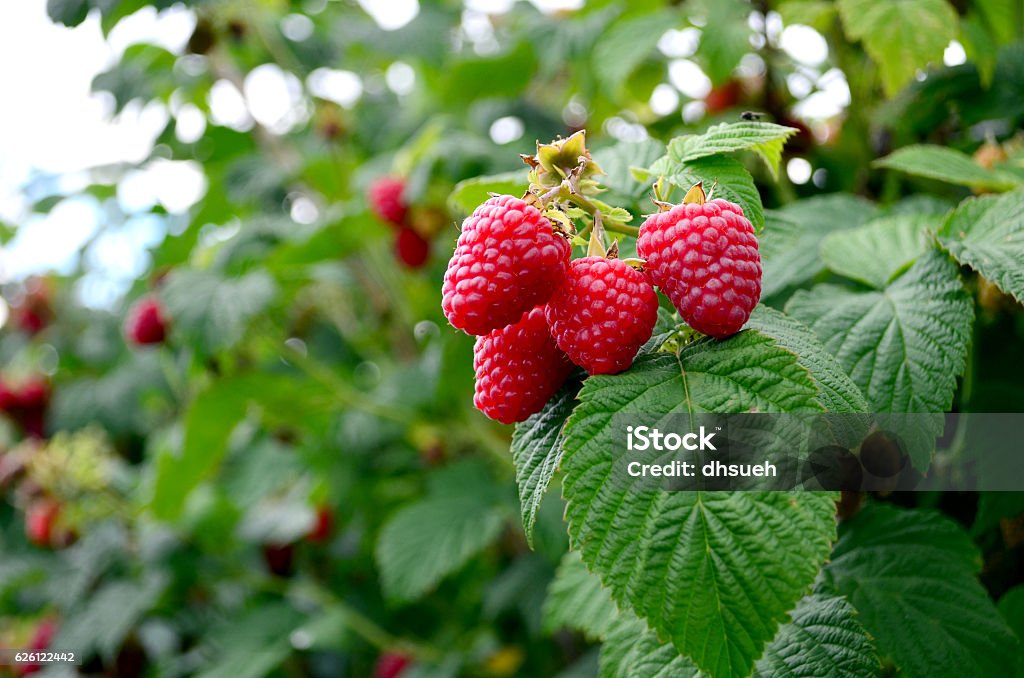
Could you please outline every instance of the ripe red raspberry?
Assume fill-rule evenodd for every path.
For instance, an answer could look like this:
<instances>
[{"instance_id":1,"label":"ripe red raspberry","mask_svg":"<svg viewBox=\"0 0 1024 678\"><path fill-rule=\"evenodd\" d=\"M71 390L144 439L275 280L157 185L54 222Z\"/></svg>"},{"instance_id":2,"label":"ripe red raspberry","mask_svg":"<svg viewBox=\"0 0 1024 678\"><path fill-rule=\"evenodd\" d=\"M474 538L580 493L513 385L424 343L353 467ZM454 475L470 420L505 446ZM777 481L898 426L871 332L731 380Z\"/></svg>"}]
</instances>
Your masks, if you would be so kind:
<instances>
[{"instance_id":1,"label":"ripe red raspberry","mask_svg":"<svg viewBox=\"0 0 1024 678\"><path fill-rule=\"evenodd\" d=\"M166 337L167 329L167 323L162 306L156 297L150 296L140 300L130 309L125 322L125 333L130 342L136 345L148 345L162 343Z\"/></svg>"},{"instance_id":2,"label":"ripe red raspberry","mask_svg":"<svg viewBox=\"0 0 1024 678\"><path fill-rule=\"evenodd\" d=\"M51 643L58 629L57 622L52 619L44 619L36 628L27 648L31 651L41 652L49 649ZM17 675L24 676L30 675L39 671L42 669L42 665L38 663L27 663L16 666Z\"/></svg>"},{"instance_id":3,"label":"ripe red raspberry","mask_svg":"<svg viewBox=\"0 0 1024 678\"><path fill-rule=\"evenodd\" d=\"M474 405L488 417L507 424L522 421L540 410L561 386L572 369L572 364L566 355L559 349L551 335L544 314L544 308L539 306L523 314L519 322L477 338L474 350L474 364L476 379Z\"/></svg>"},{"instance_id":4,"label":"ripe red raspberry","mask_svg":"<svg viewBox=\"0 0 1024 678\"><path fill-rule=\"evenodd\" d=\"M592 374L608 374L620 372L629 368L639 348L650 338L657 319L658 301L656 292L644 274L620 260L593 256L572 261L566 279L549 301L546 308L546 318L559 348L569 355L572 361Z\"/></svg>"},{"instance_id":5,"label":"ripe red raspberry","mask_svg":"<svg viewBox=\"0 0 1024 678\"><path fill-rule=\"evenodd\" d=\"M54 542L54 527L60 512L60 506L54 499L44 498L35 501L27 508L25 518L25 529L27 538L33 543L42 547L51 547Z\"/></svg>"},{"instance_id":6,"label":"ripe red raspberry","mask_svg":"<svg viewBox=\"0 0 1024 678\"><path fill-rule=\"evenodd\" d=\"M430 242L424 238L414 229L408 226L400 226L395 239L395 254L399 261L407 267L413 269L421 268L426 262L430 253Z\"/></svg>"},{"instance_id":7,"label":"ripe red raspberry","mask_svg":"<svg viewBox=\"0 0 1024 678\"><path fill-rule=\"evenodd\" d=\"M638 253L647 261L646 269L654 283L668 296L684 320L695 330L717 338L724 338L738 332L746 322L760 298L762 269L754 230L739 206L720 198L703 204L692 203L675 206L671 210L650 216L641 227L637 244Z\"/></svg>"},{"instance_id":8,"label":"ripe red raspberry","mask_svg":"<svg viewBox=\"0 0 1024 678\"><path fill-rule=\"evenodd\" d=\"M518 321L523 313L547 301L563 279L569 263L571 248L568 242L555 231L553 225L537 208L509 194L490 198L478 208L464 221L457 245L444 277L442 307L447 318L453 326L474 335L483 335Z\"/></svg>"},{"instance_id":9,"label":"ripe red raspberry","mask_svg":"<svg viewBox=\"0 0 1024 678\"><path fill-rule=\"evenodd\" d=\"M369 186L369 205L372 212L382 221L398 226L404 223L409 206L404 201L403 196L406 186L403 179L395 177L381 177L374 180Z\"/></svg>"},{"instance_id":10,"label":"ripe red raspberry","mask_svg":"<svg viewBox=\"0 0 1024 678\"><path fill-rule=\"evenodd\" d=\"M310 542L317 543L322 543L327 541L333 532L334 524L334 511L328 506L324 505L318 508L316 516L316 520L312 529L308 534L307 538Z\"/></svg>"},{"instance_id":11,"label":"ripe red raspberry","mask_svg":"<svg viewBox=\"0 0 1024 678\"><path fill-rule=\"evenodd\" d=\"M374 672L374 678L398 678L412 662L411 658L402 653L389 651L382 654L377 661Z\"/></svg>"},{"instance_id":12,"label":"ripe red raspberry","mask_svg":"<svg viewBox=\"0 0 1024 678\"><path fill-rule=\"evenodd\" d=\"M46 378L35 376L15 387L0 382L0 410L7 414L19 424L26 433L35 438L44 438L46 414L51 394L50 386Z\"/></svg>"}]
</instances>

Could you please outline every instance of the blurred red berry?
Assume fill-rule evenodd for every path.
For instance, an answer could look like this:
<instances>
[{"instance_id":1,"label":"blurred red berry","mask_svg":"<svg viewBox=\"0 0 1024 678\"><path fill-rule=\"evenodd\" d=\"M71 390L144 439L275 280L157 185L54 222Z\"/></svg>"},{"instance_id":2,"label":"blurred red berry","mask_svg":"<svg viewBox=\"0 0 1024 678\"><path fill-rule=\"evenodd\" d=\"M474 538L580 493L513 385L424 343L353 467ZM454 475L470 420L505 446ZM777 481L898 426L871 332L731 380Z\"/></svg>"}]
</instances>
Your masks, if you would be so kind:
<instances>
[{"instance_id":1,"label":"blurred red berry","mask_svg":"<svg viewBox=\"0 0 1024 678\"><path fill-rule=\"evenodd\" d=\"M742 98L742 87L738 81L730 81L722 85L715 87L709 92L704 101L707 112L713 114L722 112L738 105Z\"/></svg>"},{"instance_id":2,"label":"blurred red berry","mask_svg":"<svg viewBox=\"0 0 1024 678\"><path fill-rule=\"evenodd\" d=\"M374 678L395 678L404 672L407 667L412 663L412 659L407 655L397 652L386 652L378 658L375 668Z\"/></svg>"},{"instance_id":3,"label":"blurred red berry","mask_svg":"<svg viewBox=\"0 0 1024 678\"><path fill-rule=\"evenodd\" d=\"M140 300L130 309L125 322L125 333L130 342L136 345L149 345L162 343L166 339L167 323L162 306L157 298L153 296L148 296Z\"/></svg>"},{"instance_id":4,"label":"blurred red berry","mask_svg":"<svg viewBox=\"0 0 1024 678\"><path fill-rule=\"evenodd\" d=\"M403 226L408 210L408 206L404 200L403 196L406 186L405 181L396 177L380 177L373 181L369 188L369 205L373 213L381 220L396 226Z\"/></svg>"},{"instance_id":5,"label":"blurred red berry","mask_svg":"<svg viewBox=\"0 0 1024 678\"><path fill-rule=\"evenodd\" d=\"M419 268L425 264L429 256L430 250L430 243L411 227L401 226L398 231L395 241L395 253L400 262L406 266L413 269Z\"/></svg>"},{"instance_id":6,"label":"blurred red berry","mask_svg":"<svg viewBox=\"0 0 1024 678\"><path fill-rule=\"evenodd\" d=\"M294 544L288 544L279 545L271 544L267 544L263 546L263 557L268 569L276 576L287 577L293 574L294 570Z\"/></svg>"},{"instance_id":7,"label":"blurred red berry","mask_svg":"<svg viewBox=\"0 0 1024 678\"><path fill-rule=\"evenodd\" d=\"M321 543L327 541L333 532L334 524L334 514L332 509L327 506L322 506L317 510L316 521L313 528L307 536L308 540L314 543Z\"/></svg>"},{"instance_id":8,"label":"blurred red berry","mask_svg":"<svg viewBox=\"0 0 1024 678\"><path fill-rule=\"evenodd\" d=\"M27 538L34 544L41 547L50 547L54 545L54 527L61 510L60 504L52 498L45 497L36 500L27 508L25 519L25 529Z\"/></svg>"},{"instance_id":9,"label":"blurred red berry","mask_svg":"<svg viewBox=\"0 0 1024 678\"><path fill-rule=\"evenodd\" d=\"M51 306L52 290L51 282L43 278L31 278L26 282L24 296L11 307L11 321L14 326L27 333L33 335L44 329L52 321L53 313Z\"/></svg>"},{"instance_id":10,"label":"blurred red berry","mask_svg":"<svg viewBox=\"0 0 1024 678\"><path fill-rule=\"evenodd\" d=\"M0 382L0 409L17 422L26 433L34 437L40 438L44 437L46 416L51 394L49 382L44 378L39 376L33 376L16 387Z\"/></svg>"},{"instance_id":11,"label":"blurred red berry","mask_svg":"<svg viewBox=\"0 0 1024 678\"><path fill-rule=\"evenodd\" d=\"M53 638L56 634L58 626L55 620L49 619L45 619L39 623L29 643L27 650L34 651L43 651L49 649L51 643ZM42 668L40 664L30 664L18 665L17 670L19 675L23 676L38 672Z\"/></svg>"}]
</instances>

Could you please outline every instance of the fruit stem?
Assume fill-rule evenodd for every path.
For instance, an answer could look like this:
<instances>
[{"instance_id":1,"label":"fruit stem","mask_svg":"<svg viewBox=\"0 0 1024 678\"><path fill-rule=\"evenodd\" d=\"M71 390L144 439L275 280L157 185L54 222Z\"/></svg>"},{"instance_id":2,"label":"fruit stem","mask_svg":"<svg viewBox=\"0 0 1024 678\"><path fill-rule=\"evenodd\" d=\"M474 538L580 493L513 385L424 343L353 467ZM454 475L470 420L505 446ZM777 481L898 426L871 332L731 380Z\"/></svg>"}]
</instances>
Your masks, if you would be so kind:
<instances>
[{"instance_id":1,"label":"fruit stem","mask_svg":"<svg viewBox=\"0 0 1024 678\"><path fill-rule=\"evenodd\" d=\"M634 237L638 237L640 228L631 226L610 218L602 214L601 219L602 225L606 231L627 235ZM570 191L562 191L562 196L570 202L593 216L600 212L599 208L591 201L587 197ZM568 188L563 184L563 188Z\"/></svg>"}]
</instances>

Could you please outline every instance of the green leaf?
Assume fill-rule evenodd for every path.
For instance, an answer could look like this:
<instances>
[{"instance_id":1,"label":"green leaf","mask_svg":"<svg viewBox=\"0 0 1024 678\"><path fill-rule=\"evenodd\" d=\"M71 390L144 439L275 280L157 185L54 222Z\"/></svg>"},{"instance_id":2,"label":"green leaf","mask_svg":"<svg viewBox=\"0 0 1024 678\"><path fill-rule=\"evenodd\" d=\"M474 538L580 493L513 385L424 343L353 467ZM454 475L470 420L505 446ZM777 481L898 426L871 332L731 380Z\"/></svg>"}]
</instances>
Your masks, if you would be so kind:
<instances>
[{"instance_id":1,"label":"green leaf","mask_svg":"<svg viewBox=\"0 0 1024 678\"><path fill-rule=\"evenodd\" d=\"M62 24L69 27L75 27L82 23L86 18L91 7L90 6L89 0L47 0L46 8L48 16L53 22Z\"/></svg>"},{"instance_id":2,"label":"green leaf","mask_svg":"<svg viewBox=\"0 0 1024 678\"><path fill-rule=\"evenodd\" d=\"M682 348L678 355L656 354L640 357L631 370L619 375L588 378L567 427L562 468L570 536L589 567L599 574L618 604L633 608L682 652L715 675L747 674L791 606L808 590L834 536L832 495L806 493L646 492L624 480L609 484L617 441L612 418L633 413L654 425L669 414L759 411L818 411L817 391L810 376L793 355L759 332L747 330L725 341L702 340Z\"/></svg>"},{"instance_id":3,"label":"green leaf","mask_svg":"<svg viewBox=\"0 0 1024 678\"><path fill-rule=\"evenodd\" d=\"M766 298L810 280L824 270L824 264L819 253L820 242L831 232L857 227L877 215L878 207L859 197L841 193L811 198L792 203L779 210L769 211L766 216L766 227L759 243L763 266L762 297Z\"/></svg>"},{"instance_id":4,"label":"green leaf","mask_svg":"<svg viewBox=\"0 0 1024 678\"><path fill-rule=\"evenodd\" d=\"M548 401L542 410L517 425L512 439L511 450L514 464L521 508L521 516L528 543L533 547L533 532L538 510L562 458L563 427L574 406L578 385L572 384L564 387Z\"/></svg>"},{"instance_id":5,"label":"green leaf","mask_svg":"<svg viewBox=\"0 0 1024 678\"><path fill-rule=\"evenodd\" d=\"M678 137L670 142L668 152L669 158L678 163L687 163L696 159L723 153L729 153L741 150L751 150L757 153L765 162L773 177L777 174L783 148L787 139L800 131L795 128L764 122L741 122L737 123L724 123L710 127L704 134Z\"/></svg>"},{"instance_id":6,"label":"green leaf","mask_svg":"<svg viewBox=\"0 0 1024 678\"><path fill-rule=\"evenodd\" d=\"M629 77L654 50L660 38L666 30L674 27L678 22L678 15L676 11L666 10L623 19L613 24L600 38L593 51L592 66L597 79L608 95L618 96L622 86Z\"/></svg>"},{"instance_id":7,"label":"green leaf","mask_svg":"<svg viewBox=\"0 0 1024 678\"><path fill-rule=\"evenodd\" d=\"M515 97L521 94L533 77L537 68L536 57L533 50L527 42L521 42L512 49L503 54L492 56L459 59L448 67L447 76L447 84L443 92L444 100L454 104L473 101L483 93L488 97Z\"/></svg>"},{"instance_id":8,"label":"green leaf","mask_svg":"<svg viewBox=\"0 0 1024 678\"><path fill-rule=\"evenodd\" d=\"M715 185L711 198L722 198L739 205L756 230L760 230L764 223L764 215L759 193L750 174L739 161L725 155L714 155L690 160L665 173L666 178L685 192L699 181L703 182L705 190L709 191Z\"/></svg>"},{"instance_id":9,"label":"green leaf","mask_svg":"<svg viewBox=\"0 0 1024 678\"><path fill-rule=\"evenodd\" d=\"M389 598L401 601L411 601L430 591L445 577L461 568L464 564L497 539L505 523L505 510L496 502L494 481L480 466L466 463L437 472L433 478L428 496L401 509L391 517L381 530L376 547L376 560L380 571L382 587Z\"/></svg>"},{"instance_id":10,"label":"green leaf","mask_svg":"<svg viewBox=\"0 0 1024 678\"><path fill-rule=\"evenodd\" d=\"M756 664L752 675L758 678L784 678L802 676L822 676L850 678L859 678L879 674L879 662L871 642L857 618L857 611L844 598L813 594L801 599L791 614L792 620L783 625ZM687 658L678 654L671 645L659 643L656 636L628 613L624 613L602 647L600 674L603 678L694 678L707 676Z\"/></svg>"},{"instance_id":11,"label":"green leaf","mask_svg":"<svg viewBox=\"0 0 1024 678\"><path fill-rule=\"evenodd\" d=\"M605 173L602 184L622 195L635 199L642 197L651 187L649 183L638 181L631 172L632 168L646 168L665 153L665 147L661 142L651 139L640 142L622 141L612 146L597 150L593 154L595 160Z\"/></svg>"},{"instance_id":12,"label":"green leaf","mask_svg":"<svg viewBox=\"0 0 1024 678\"><path fill-rule=\"evenodd\" d=\"M776 678L804 676L819 676L859 678L878 674L880 667L874 648L858 617L857 610L844 598L814 594L802 599L791 614L793 621L782 626L763 656L757 663L754 674L757 678Z\"/></svg>"},{"instance_id":13,"label":"green leaf","mask_svg":"<svg viewBox=\"0 0 1024 678\"><path fill-rule=\"evenodd\" d=\"M945 254L932 249L883 290L862 292L830 284L820 285L809 291L798 291L786 306L787 312L810 326L831 353L836 356L861 390L874 412L941 414L950 408L958 376L964 368L974 308L959 278L957 267ZM916 467L924 470L930 461L931 445L922 443L911 445L910 455ZM942 428L942 417L937 415L937 421L928 426L934 435Z\"/></svg>"},{"instance_id":14,"label":"green leaf","mask_svg":"<svg viewBox=\"0 0 1024 678\"><path fill-rule=\"evenodd\" d=\"M208 352L229 348L241 340L250 320L264 311L277 293L277 288L272 278L265 271L254 271L237 278L226 278L213 271L184 269L173 272L160 293L167 307L173 331L180 334L188 341Z\"/></svg>"},{"instance_id":15,"label":"green leaf","mask_svg":"<svg viewBox=\"0 0 1024 678\"><path fill-rule=\"evenodd\" d=\"M1009 190L1022 184L1017 178L1007 173L987 169L974 162L970 156L951 148L929 145L912 145L901 148L889 155L874 162L873 166L898 170L912 175L935 179L949 183L983 189L998 191Z\"/></svg>"},{"instance_id":16,"label":"green leaf","mask_svg":"<svg viewBox=\"0 0 1024 678\"><path fill-rule=\"evenodd\" d=\"M836 6L831 0L788 0L778 5L778 10L786 26L797 24L810 26L822 33L827 34L836 16Z\"/></svg>"},{"instance_id":17,"label":"green leaf","mask_svg":"<svg viewBox=\"0 0 1024 678\"><path fill-rule=\"evenodd\" d=\"M1016 677L1024 676L1024 626L1024 585L1017 585L1001 597L998 602L998 609L1003 618L1018 639L1017 650L1017 668Z\"/></svg>"},{"instance_id":18,"label":"green leaf","mask_svg":"<svg viewBox=\"0 0 1024 678\"><path fill-rule=\"evenodd\" d=\"M863 41L866 50L879 69L886 94L892 97L907 83L913 80L918 70L926 67L930 61L941 65L944 51L950 41L957 37L957 13L945 0L838 0L838 6L846 34L850 39Z\"/></svg>"},{"instance_id":19,"label":"green leaf","mask_svg":"<svg viewBox=\"0 0 1024 678\"><path fill-rule=\"evenodd\" d=\"M960 263L969 266L1004 292L1011 295L1019 302L1024 302L1024 267L1020 266L1024 258L1024 191L1017 191L1000 196L984 196L965 200L946 220L939 233L940 242Z\"/></svg>"},{"instance_id":20,"label":"green leaf","mask_svg":"<svg viewBox=\"0 0 1024 678\"><path fill-rule=\"evenodd\" d=\"M580 631L593 641L604 639L618 621L619 612L608 590L604 588L599 577L589 571L577 551L570 551L565 554L549 587L547 600L544 605L543 616L544 629L552 633L564 627Z\"/></svg>"},{"instance_id":21,"label":"green leaf","mask_svg":"<svg viewBox=\"0 0 1024 678\"><path fill-rule=\"evenodd\" d=\"M253 405L259 406L266 413L302 411L307 414L324 408L328 395L316 384L288 375L258 373L222 379L201 392L189 404L184 420L184 439L180 453L166 452L157 457L155 482L151 507L157 518L171 521L180 515L189 494L202 480L212 474L223 459L231 433Z\"/></svg>"},{"instance_id":22,"label":"green leaf","mask_svg":"<svg viewBox=\"0 0 1024 678\"><path fill-rule=\"evenodd\" d=\"M195 674L200 678L258 678L271 674L293 651L290 640L292 631L302 623L303 617L291 606L277 602L265 602L261 605L231 616L212 630L206 638L199 656L209 658L210 665Z\"/></svg>"},{"instance_id":23,"label":"green leaf","mask_svg":"<svg viewBox=\"0 0 1024 678\"><path fill-rule=\"evenodd\" d=\"M103 585L88 597L83 608L72 613L61 627L58 639L61 647L73 648L84 653L95 650L108 661L115 657L127 634L144 614L149 611L163 591L167 583L165 575L151 572L143 581L114 581Z\"/></svg>"},{"instance_id":24,"label":"green leaf","mask_svg":"<svg viewBox=\"0 0 1024 678\"><path fill-rule=\"evenodd\" d=\"M692 0L687 5L688 12L699 14L704 20L697 55L706 73L714 84L721 85L733 77L735 70L744 54L750 51L750 42L751 30L747 22L750 6L746 0Z\"/></svg>"},{"instance_id":25,"label":"green leaf","mask_svg":"<svg viewBox=\"0 0 1024 678\"><path fill-rule=\"evenodd\" d=\"M489 198L491 193L521 196L525 193L529 185L525 171L514 171L493 175L481 176L459 182L453 190L448 199L449 208L453 213L468 215Z\"/></svg>"},{"instance_id":26,"label":"green leaf","mask_svg":"<svg viewBox=\"0 0 1024 678\"><path fill-rule=\"evenodd\" d=\"M881 289L898 273L903 271L929 247L927 233L940 223L940 218L933 215L901 215L875 220L862 227L830 234L821 243L821 254L826 266L836 273Z\"/></svg>"},{"instance_id":27,"label":"green leaf","mask_svg":"<svg viewBox=\"0 0 1024 678\"><path fill-rule=\"evenodd\" d=\"M777 345L797 355L799 364L809 371L820 389L818 400L827 412L848 413L868 411L868 404L860 390L833 355L826 350L812 330L794 318L772 308L760 305L754 311L747 325L751 329L756 330L772 338Z\"/></svg>"},{"instance_id":28,"label":"green leaf","mask_svg":"<svg viewBox=\"0 0 1024 678\"><path fill-rule=\"evenodd\" d=\"M869 504L854 518L842 524L839 539L819 585L820 590L846 596L860 614L861 623L876 640L879 654L894 661L907 677L976 677L1012 675L1015 657L1015 639L1001 619L977 577L981 562L980 554L966 533L956 524L936 512L901 510L888 505Z\"/></svg>"}]
</instances>

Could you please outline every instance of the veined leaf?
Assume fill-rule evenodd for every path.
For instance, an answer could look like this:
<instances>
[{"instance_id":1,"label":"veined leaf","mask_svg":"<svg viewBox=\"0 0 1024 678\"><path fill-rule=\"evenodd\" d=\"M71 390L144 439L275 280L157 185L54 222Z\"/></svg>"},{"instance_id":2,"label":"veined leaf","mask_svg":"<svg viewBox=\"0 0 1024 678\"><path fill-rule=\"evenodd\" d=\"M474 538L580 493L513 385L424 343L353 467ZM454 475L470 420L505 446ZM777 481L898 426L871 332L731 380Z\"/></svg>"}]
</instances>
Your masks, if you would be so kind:
<instances>
[{"instance_id":1,"label":"veined leaf","mask_svg":"<svg viewBox=\"0 0 1024 678\"><path fill-rule=\"evenodd\" d=\"M1021 185L1021 181L1011 174L987 169L978 164L968 155L952 148L930 145L912 145L901 148L889 155L874 162L874 166L898 170L910 174L938 180L954 184L998 191L1004 191Z\"/></svg>"},{"instance_id":2,"label":"veined leaf","mask_svg":"<svg viewBox=\"0 0 1024 678\"><path fill-rule=\"evenodd\" d=\"M494 483L481 467L467 463L445 469L434 476L428 496L399 510L383 527L378 538L376 556L384 591L391 598L404 601L414 600L434 587L444 577L456 571L498 537L505 522L505 513L493 493Z\"/></svg>"},{"instance_id":3,"label":"veined leaf","mask_svg":"<svg viewBox=\"0 0 1024 678\"><path fill-rule=\"evenodd\" d=\"M838 541L818 587L821 591L845 595L857 610L864 627L876 640L880 655L892 659L908 677L981 677L1013 675L1016 641L977 578L981 562L980 555L967 534L960 527L940 514L921 510L912 511L871 503L852 519L842 524Z\"/></svg>"},{"instance_id":4,"label":"veined leaf","mask_svg":"<svg viewBox=\"0 0 1024 678\"><path fill-rule=\"evenodd\" d=\"M725 341L700 341L682 348L679 353L641 356L631 370L619 375L588 378L566 429L563 485L570 536L590 568L599 574L617 602L633 609L694 662L714 675L746 675L795 602L807 591L828 551L834 534L834 506L831 494L794 493L672 492L642 491L623 479L610 483L616 441L611 419L634 413L652 425L671 414L759 411L820 411L814 381L793 355L759 332L748 330Z\"/></svg>"},{"instance_id":5,"label":"veined leaf","mask_svg":"<svg viewBox=\"0 0 1024 678\"><path fill-rule=\"evenodd\" d=\"M794 318L772 308L760 305L754 310L747 327L773 338L775 343L797 355L799 364L809 371L821 390L817 399L828 412L845 413L868 412L868 404L859 388L847 374L836 358L826 350L812 330Z\"/></svg>"},{"instance_id":6,"label":"veined leaf","mask_svg":"<svg viewBox=\"0 0 1024 678\"><path fill-rule=\"evenodd\" d=\"M578 383L563 387L545 406L542 410L517 425L512 440L511 451L515 468L524 530L529 544L533 546L533 530L539 508L562 458L563 427L575 404Z\"/></svg>"},{"instance_id":7,"label":"veined leaf","mask_svg":"<svg viewBox=\"0 0 1024 678\"><path fill-rule=\"evenodd\" d=\"M840 193L811 198L792 203L776 211L770 211L766 217L766 226L760 242L763 271L762 297L766 298L812 279L825 269L819 252L820 242L831 232L858 227L878 214L877 206L859 197Z\"/></svg>"},{"instance_id":8,"label":"veined leaf","mask_svg":"<svg viewBox=\"0 0 1024 678\"><path fill-rule=\"evenodd\" d=\"M824 676L840 678L860 678L878 674L880 666L872 644L858 619L856 611L845 598L813 594L802 599L791 613L792 621L783 625L756 664L752 675L756 678L793 678L807 676ZM602 646L600 673L601 678L706 678L708 674L700 670L686 657L678 654L670 644L659 643L655 634L629 613L623 613L623 617L615 626Z\"/></svg>"},{"instance_id":9,"label":"veined leaf","mask_svg":"<svg viewBox=\"0 0 1024 678\"><path fill-rule=\"evenodd\" d=\"M917 70L925 68L929 62L942 63L943 51L957 35L957 13L945 0L839 0L838 6L846 34L850 39L863 41L866 50L879 68L885 93L891 97L915 77Z\"/></svg>"},{"instance_id":10,"label":"veined leaf","mask_svg":"<svg viewBox=\"0 0 1024 678\"><path fill-rule=\"evenodd\" d=\"M821 256L827 266L836 273L881 289L898 273L924 253L929 246L927 234L929 230L935 231L942 218L932 215L908 215L881 218L861 227L831 234L821 242Z\"/></svg>"},{"instance_id":11,"label":"veined leaf","mask_svg":"<svg viewBox=\"0 0 1024 678\"><path fill-rule=\"evenodd\" d=\"M615 96L619 94L620 87L651 53L666 30L675 26L678 20L678 13L670 10L648 13L633 17L629 17L614 23L596 44L593 53L593 66L595 75L608 94Z\"/></svg>"},{"instance_id":12,"label":"veined leaf","mask_svg":"<svg viewBox=\"0 0 1024 678\"><path fill-rule=\"evenodd\" d=\"M1021 264L1024 259L1024 191L1016 191L1000 196L985 196L966 200L947 218L939 233L940 241L960 263L969 266L1018 301L1024 302L1024 268Z\"/></svg>"},{"instance_id":13,"label":"veined leaf","mask_svg":"<svg viewBox=\"0 0 1024 678\"><path fill-rule=\"evenodd\" d=\"M964 368L974 308L959 278L956 266L945 254L932 249L883 290L862 292L831 284L820 285L809 291L798 291L787 304L786 311L810 326L829 351L835 355L862 391L873 411L899 413L935 413L938 420L927 427L934 436L942 429L941 416L951 405L957 377ZM932 448L925 436L911 446L910 455L916 467L927 468Z\"/></svg>"},{"instance_id":14,"label":"veined leaf","mask_svg":"<svg viewBox=\"0 0 1024 678\"><path fill-rule=\"evenodd\" d=\"M783 148L787 139L797 133L798 129L765 122L741 122L737 123L724 123L710 127L704 134L678 137L669 144L668 155L675 162L684 163L704 157L741 150L753 150L765 161L774 178L777 174Z\"/></svg>"},{"instance_id":15,"label":"veined leaf","mask_svg":"<svg viewBox=\"0 0 1024 678\"><path fill-rule=\"evenodd\" d=\"M468 215L489 198L491 193L514 195L518 197L524 194L529 185L525 171L514 171L499 174L476 177L459 182L453 190L448 199L449 208L454 213Z\"/></svg>"},{"instance_id":16,"label":"veined leaf","mask_svg":"<svg viewBox=\"0 0 1024 678\"><path fill-rule=\"evenodd\" d=\"M672 183L685 191L698 182L703 182L705 190L710 192L714 185L711 198L722 198L739 205L756 230L760 232L764 223L763 209L760 197L751 175L739 161L724 155L714 155L695 159L681 164L667 158L662 158L651 167L651 172L657 175L663 175Z\"/></svg>"},{"instance_id":17,"label":"veined leaf","mask_svg":"<svg viewBox=\"0 0 1024 678\"><path fill-rule=\"evenodd\" d=\"M615 627L620 614L608 590L604 588L599 577L589 571L577 551L569 551L564 556L550 585L543 612L544 628L551 633L562 628L570 628L581 631L591 640L602 640Z\"/></svg>"}]
</instances>

